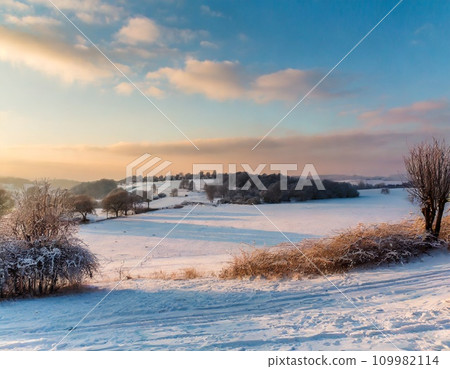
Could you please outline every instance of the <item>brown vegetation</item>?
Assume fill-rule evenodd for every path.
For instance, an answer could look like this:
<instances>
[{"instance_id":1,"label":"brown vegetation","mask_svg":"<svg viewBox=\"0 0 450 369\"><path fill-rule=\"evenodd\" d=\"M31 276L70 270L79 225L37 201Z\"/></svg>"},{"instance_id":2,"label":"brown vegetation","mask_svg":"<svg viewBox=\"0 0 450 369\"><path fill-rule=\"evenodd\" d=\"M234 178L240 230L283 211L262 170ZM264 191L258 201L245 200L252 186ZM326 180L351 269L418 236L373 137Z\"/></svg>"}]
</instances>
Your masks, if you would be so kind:
<instances>
[{"instance_id":1,"label":"brown vegetation","mask_svg":"<svg viewBox=\"0 0 450 369\"><path fill-rule=\"evenodd\" d=\"M9 219L11 231L15 239L33 242L41 239L58 240L72 235L75 230L75 224L72 218L72 206L69 192L65 190L51 188L50 182L44 181L42 182L37 182L31 187L24 189L16 195L16 201L15 208Z\"/></svg>"},{"instance_id":2,"label":"brown vegetation","mask_svg":"<svg viewBox=\"0 0 450 369\"><path fill-rule=\"evenodd\" d=\"M95 208L97 204L95 200L91 197L87 195L73 195L71 199L72 203L73 210L75 213L79 213L82 217L82 221L84 222L88 222L88 217L87 219L88 214L95 214Z\"/></svg>"},{"instance_id":3,"label":"brown vegetation","mask_svg":"<svg viewBox=\"0 0 450 369\"><path fill-rule=\"evenodd\" d=\"M268 250L255 250L251 252L243 252L234 258L230 265L221 271L220 277L227 278L262 277L268 278L301 277L325 274L341 273L360 266L371 266L383 264L406 262L412 258L425 253L434 248L443 248L448 247L450 232L450 216L443 220L442 241L428 240L423 234L423 221L407 221L397 224L361 225L332 237L306 240L294 246L290 244L283 244Z\"/></svg>"}]
</instances>

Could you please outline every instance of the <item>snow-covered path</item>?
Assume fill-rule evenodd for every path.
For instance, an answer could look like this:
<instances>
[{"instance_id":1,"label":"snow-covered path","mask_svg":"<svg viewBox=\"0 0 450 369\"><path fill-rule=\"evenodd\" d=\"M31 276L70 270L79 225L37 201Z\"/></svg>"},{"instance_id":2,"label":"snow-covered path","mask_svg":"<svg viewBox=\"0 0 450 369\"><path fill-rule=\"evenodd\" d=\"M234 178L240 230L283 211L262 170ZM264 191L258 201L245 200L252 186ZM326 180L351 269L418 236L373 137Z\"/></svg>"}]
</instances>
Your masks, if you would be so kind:
<instances>
[{"instance_id":1,"label":"snow-covered path","mask_svg":"<svg viewBox=\"0 0 450 369\"><path fill-rule=\"evenodd\" d=\"M118 291L114 291L57 349L123 350L175 350L179 349L200 350L230 349L239 350L357 350L361 349L394 350L394 346L324 278L300 281L221 281L209 278L195 281L156 281L148 280L126 281ZM396 347L411 350L441 350L450 348L450 288L448 282L450 271L450 257L448 253L439 252L413 263L373 270L356 271L344 276L332 276L332 280L355 304L367 316L387 335ZM87 293L36 299L0 302L0 349L49 349L63 337L107 292L110 285L103 285Z\"/></svg>"}]
</instances>

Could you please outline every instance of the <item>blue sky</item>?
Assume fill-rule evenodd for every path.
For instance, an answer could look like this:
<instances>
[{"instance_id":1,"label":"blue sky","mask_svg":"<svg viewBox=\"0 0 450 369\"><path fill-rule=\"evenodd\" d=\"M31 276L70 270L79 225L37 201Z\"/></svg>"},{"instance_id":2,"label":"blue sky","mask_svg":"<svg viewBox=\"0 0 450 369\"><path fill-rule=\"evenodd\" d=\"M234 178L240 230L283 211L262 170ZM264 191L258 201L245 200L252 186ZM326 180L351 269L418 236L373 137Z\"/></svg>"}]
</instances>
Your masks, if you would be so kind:
<instances>
[{"instance_id":1,"label":"blue sky","mask_svg":"<svg viewBox=\"0 0 450 369\"><path fill-rule=\"evenodd\" d=\"M258 163L262 161L313 162L325 173L370 174L392 174L402 170L401 158L410 144L434 136L449 138L448 65L450 48L449 1L404 0L363 42L254 152L249 152L252 146L394 6L398 1L165 1L53 0L55 4L200 148L200 153L188 150L189 142L99 54L97 50L46 0L3 0L0 7L0 159L3 163L0 174L7 175L92 179L104 176L120 178L126 163L145 151L173 160L176 170L188 171L194 161Z\"/></svg>"}]
</instances>

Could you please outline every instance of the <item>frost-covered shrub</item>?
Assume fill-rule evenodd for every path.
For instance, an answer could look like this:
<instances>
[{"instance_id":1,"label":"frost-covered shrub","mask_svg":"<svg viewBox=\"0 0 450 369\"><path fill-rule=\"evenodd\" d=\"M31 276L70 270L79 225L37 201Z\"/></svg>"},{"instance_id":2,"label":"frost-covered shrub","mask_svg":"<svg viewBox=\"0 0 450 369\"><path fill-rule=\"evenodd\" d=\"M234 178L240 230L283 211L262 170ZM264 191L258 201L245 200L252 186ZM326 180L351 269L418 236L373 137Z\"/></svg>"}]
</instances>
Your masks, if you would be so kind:
<instances>
[{"instance_id":1,"label":"frost-covered shrub","mask_svg":"<svg viewBox=\"0 0 450 369\"><path fill-rule=\"evenodd\" d=\"M42 239L57 239L70 237L75 232L75 223L73 220L73 213L72 204L69 192L65 190L57 189L52 188L49 182L44 181L42 182L36 182L33 186L24 189L16 195L15 208L9 219L10 229L15 239L23 240L31 242Z\"/></svg>"},{"instance_id":2,"label":"frost-covered shrub","mask_svg":"<svg viewBox=\"0 0 450 369\"><path fill-rule=\"evenodd\" d=\"M31 187L25 189L16 195L16 202L14 210L0 228L0 297L8 297L22 295L41 295L51 293L62 287L79 285L85 278L92 277L98 266L96 256L90 252L81 241L73 236L76 230L71 199L68 191L52 188L47 181L33 183Z\"/></svg>"},{"instance_id":3,"label":"frost-covered shrub","mask_svg":"<svg viewBox=\"0 0 450 369\"><path fill-rule=\"evenodd\" d=\"M50 240L46 239L36 240L31 242L6 238L2 238L0 242L0 297L10 297L22 295L42 295L51 293L62 287L70 286L72 287L80 285L85 278L91 278L98 268L97 258L90 252L80 240L74 238L70 239Z\"/></svg>"}]
</instances>

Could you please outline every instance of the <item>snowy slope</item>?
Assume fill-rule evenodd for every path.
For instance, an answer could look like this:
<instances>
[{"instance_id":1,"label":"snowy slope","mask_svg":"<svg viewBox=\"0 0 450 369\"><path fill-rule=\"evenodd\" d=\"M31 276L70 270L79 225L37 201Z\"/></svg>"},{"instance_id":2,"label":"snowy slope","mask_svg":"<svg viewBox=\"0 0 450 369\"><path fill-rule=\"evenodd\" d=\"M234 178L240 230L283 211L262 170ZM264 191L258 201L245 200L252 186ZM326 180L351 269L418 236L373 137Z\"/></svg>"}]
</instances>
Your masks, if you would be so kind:
<instances>
[{"instance_id":1,"label":"snowy slope","mask_svg":"<svg viewBox=\"0 0 450 369\"><path fill-rule=\"evenodd\" d=\"M332 280L359 308L359 312L324 278L302 281L219 281L213 278L191 281L161 281L147 280L127 281L109 296L57 349L119 350L165 349L213 350L217 349L250 350L358 350L362 349L393 350L397 347L410 350L441 350L450 348L450 291L448 283L450 259L449 254L437 254L407 265L355 272L342 276L332 276ZM109 290L111 283L87 293L45 298L2 302L0 306L0 349L49 349L63 337ZM370 318L390 339L391 344L362 314Z\"/></svg>"},{"instance_id":2,"label":"snowy slope","mask_svg":"<svg viewBox=\"0 0 450 369\"><path fill-rule=\"evenodd\" d=\"M146 279L126 280L57 348L62 349L208 349L289 350L392 349L396 347L413 350L436 349L450 349L450 289L448 283L450 275L450 257L448 253L438 252L413 263L369 270L354 271L346 275L332 276L331 280L352 300L356 308L324 278L299 281L225 281L210 277L191 281L166 281ZM103 272L87 292L42 298L0 302L0 349L49 349L77 324L84 315L102 299L115 284L120 268L125 271L149 252L193 207L189 206L182 209L170 209L82 226L80 235L98 255L102 262ZM216 271L243 247L265 247L286 241L253 206L223 205L218 207L198 206L157 248L149 260L131 275L144 277L156 270L174 270L193 266L200 270ZM414 209L403 190L393 190L390 195L381 195L379 190L361 191L361 198L314 201L294 204L260 205L261 210L293 241L330 234L336 230L355 225L359 222L391 222L414 215ZM390 337L388 341L377 328Z\"/></svg>"},{"instance_id":3,"label":"snowy slope","mask_svg":"<svg viewBox=\"0 0 450 369\"><path fill-rule=\"evenodd\" d=\"M275 245L286 240L252 205L222 205L215 207L208 205L199 205L151 254L151 260L130 274L136 277L145 276L160 270L169 271L192 267L206 272L219 270L231 257L242 249ZM371 190L361 191L361 197L352 199L337 199L292 203L262 205L258 207L293 241L299 241L306 237L320 237L362 222L367 223L396 221L412 216L415 209L408 200L406 190L396 189L389 195L381 195L379 190ZM188 206L182 209L169 209L85 225L80 228L80 235L102 261L103 269L101 279L118 279L119 270L125 271L133 266L143 257L191 210L193 206ZM194 194L196 201L202 200L199 194Z\"/></svg>"}]
</instances>

